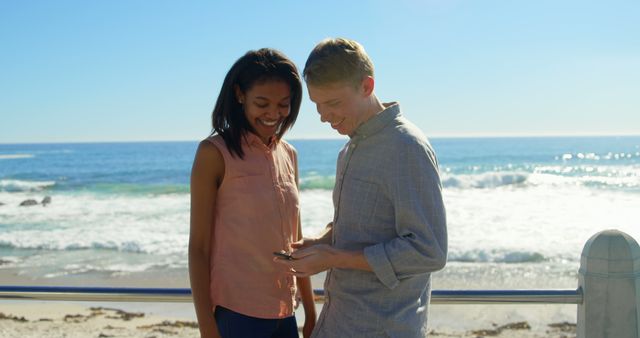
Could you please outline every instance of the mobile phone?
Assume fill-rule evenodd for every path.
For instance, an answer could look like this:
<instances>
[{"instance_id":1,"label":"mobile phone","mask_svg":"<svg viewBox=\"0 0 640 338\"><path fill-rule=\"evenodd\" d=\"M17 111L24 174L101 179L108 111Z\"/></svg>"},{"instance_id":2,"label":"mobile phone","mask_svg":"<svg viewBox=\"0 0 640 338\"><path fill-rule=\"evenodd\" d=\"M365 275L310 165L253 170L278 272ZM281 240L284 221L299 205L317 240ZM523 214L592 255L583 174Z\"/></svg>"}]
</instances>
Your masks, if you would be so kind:
<instances>
[{"instance_id":1,"label":"mobile phone","mask_svg":"<svg viewBox=\"0 0 640 338\"><path fill-rule=\"evenodd\" d=\"M274 255L288 260L292 260L294 258L291 255L291 254L280 252L273 252Z\"/></svg>"}]
</instances>

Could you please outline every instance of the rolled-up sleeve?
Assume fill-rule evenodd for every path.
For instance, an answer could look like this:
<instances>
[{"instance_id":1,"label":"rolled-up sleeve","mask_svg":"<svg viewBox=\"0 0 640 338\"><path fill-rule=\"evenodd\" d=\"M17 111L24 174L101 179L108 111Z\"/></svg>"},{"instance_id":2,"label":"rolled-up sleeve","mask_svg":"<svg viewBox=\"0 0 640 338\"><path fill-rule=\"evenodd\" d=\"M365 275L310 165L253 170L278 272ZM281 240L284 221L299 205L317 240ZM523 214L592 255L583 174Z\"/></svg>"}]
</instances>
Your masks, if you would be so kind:
<instances>
[{"instance_id":1,"label":"rolled-up sleeve","mask_svg":"<svg viewBox=\"0 0 640 338\"><path fill-rule=\"evenodd\" d=\"M393 289L404 278L435 271L442 269L446 263L447 246L446 214L442 196L442 190L437 167L437 161L429 144L411 143L397 148L393 168L386 179L386 192L393 205L396 237L385 242L369 246L364 249L365 258L378 278L386 287Z\"/></svg>"},{"instance_id":2,"label":"rolled-up sleeve","mask_svg":"<svg viewBox=\"0 0 640 338\"><path fill-rule=\"evenodd\" d=\"M364 248L364 254L367 261L380 281L387 287L391 289L395 288L399 282L394 269L385 251L384 243L382 243Z\"/></svg>"}]
</instances>

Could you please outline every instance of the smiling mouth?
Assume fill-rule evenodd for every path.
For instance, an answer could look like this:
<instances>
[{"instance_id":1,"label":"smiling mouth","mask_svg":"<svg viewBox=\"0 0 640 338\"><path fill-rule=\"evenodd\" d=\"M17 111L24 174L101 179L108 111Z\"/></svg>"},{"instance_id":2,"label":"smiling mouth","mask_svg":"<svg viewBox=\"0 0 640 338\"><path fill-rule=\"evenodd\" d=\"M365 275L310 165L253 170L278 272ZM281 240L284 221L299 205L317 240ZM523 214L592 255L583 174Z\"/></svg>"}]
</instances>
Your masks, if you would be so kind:
<instances>
[{"instance_id":1,"label":"smiling mouth","mask_svg":"<svg viewBox=\"0 0 640 338\"><path fill-rule=\"evenodd\" d=\"M268 120L259 119L258 120L260 123L261 124L268 127L273 127L277 125L280 121L281 120L266 121Z\"/></svg>"},{"instance_id":2,"label":"smiling mouth","mask_svg":"<svg viewBox=\"0 0 640 338\"><path fill-rule=\"evenodd\" d=\"M331 125L331 127L335 129L336 128L345 120L343 117L343 119L336 123L337 122L332 122Z\"/></svg>"}]
</instances>

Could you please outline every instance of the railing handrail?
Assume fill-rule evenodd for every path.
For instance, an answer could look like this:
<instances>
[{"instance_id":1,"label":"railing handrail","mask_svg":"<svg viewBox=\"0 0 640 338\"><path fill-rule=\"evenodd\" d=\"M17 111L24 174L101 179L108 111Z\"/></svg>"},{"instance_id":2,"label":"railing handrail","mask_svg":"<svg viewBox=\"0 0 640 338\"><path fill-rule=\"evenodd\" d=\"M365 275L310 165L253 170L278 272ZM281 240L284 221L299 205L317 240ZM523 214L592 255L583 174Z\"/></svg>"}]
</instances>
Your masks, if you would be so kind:
<instances>
[{"instance_id":1,"label":"railing handrail","mask_svg":"<svg viewBox=\"0 0 640 338\"><path fill-rule=\"evenodd\" d=\"M545 289L541 290L537 289L507 290L433 290L431 297L431 304L491 304L496 303L500 304L511 303L546 304L582 304L583 300L582 289Z\"/></svg>"},{"instance_id":2,"label":"railing handrail","mask_svg":"<svg viewBox=\"0 0 640 338\"><path fill-rule=\"evenodd\" d=\"M144 302L192 302L191 290L187 288L144 288L122 287L81 287L59 286L0 286L0 299L27 300L93 301ZM514 303L539 304L582 304L583 296L581 289L551 289L545 290L529 289L521 290L433 290L431 294L431 304L510 304ZM317 302L322 302L324 297L324 290L315 288L314 293Z\"/></svg>"}]
</instances>

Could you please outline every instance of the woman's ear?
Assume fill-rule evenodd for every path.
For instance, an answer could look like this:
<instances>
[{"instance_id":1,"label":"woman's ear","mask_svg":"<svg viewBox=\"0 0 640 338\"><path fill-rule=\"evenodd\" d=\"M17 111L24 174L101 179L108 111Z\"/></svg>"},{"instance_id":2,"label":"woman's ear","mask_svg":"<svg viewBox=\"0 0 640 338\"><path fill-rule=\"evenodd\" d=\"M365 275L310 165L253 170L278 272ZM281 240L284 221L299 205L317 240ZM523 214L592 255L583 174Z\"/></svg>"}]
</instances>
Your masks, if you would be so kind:
<instances>
[{"instance_id":1,"label":"woman's ear","mask_svg":"<svg viewBox=\"0 0 640 338\"><path fill-rule=\"evenodd\" d=\"M244 94L240 89L238 85L235 85L234 87L235 95L237 100L240 104L244 104L245 99L245 95Z\"/></svg>"}]
</instances>

